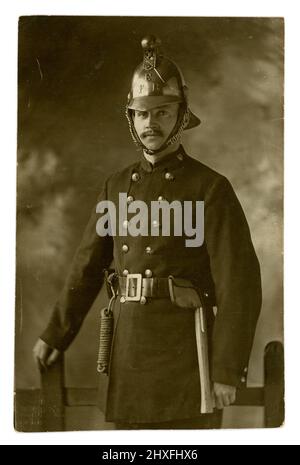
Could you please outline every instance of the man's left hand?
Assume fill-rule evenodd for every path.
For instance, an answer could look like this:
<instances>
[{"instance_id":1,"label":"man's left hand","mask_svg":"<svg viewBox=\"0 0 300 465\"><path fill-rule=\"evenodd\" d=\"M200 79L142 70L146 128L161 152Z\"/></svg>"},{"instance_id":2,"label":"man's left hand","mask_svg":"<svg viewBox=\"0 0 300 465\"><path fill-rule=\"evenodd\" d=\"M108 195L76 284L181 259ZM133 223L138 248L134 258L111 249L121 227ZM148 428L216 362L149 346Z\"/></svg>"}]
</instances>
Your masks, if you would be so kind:
<instances>
[{"instance_id":1,"label":"man's left hand","mask_svg":"<svg viewBox=\"0 0 300 465\"><path fill-rule=\"evenodd\" d=\"M235 402L236 396L236 387L228 385L218 383L214 383L213 388L213 392L216 405L217 409L222 409L225 407L230 405Z\"/></svg>"}]
</instances>

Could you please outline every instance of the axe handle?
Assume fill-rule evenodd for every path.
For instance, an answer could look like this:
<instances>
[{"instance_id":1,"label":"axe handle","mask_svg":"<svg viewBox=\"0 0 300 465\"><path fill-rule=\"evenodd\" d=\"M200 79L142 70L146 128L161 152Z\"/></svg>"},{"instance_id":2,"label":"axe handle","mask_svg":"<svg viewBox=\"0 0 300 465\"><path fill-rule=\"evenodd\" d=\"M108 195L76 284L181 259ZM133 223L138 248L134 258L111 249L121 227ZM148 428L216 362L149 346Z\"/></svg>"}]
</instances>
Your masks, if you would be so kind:
<instances>
[{"instance_id":1,"label":"axe handle","mask_svg":"<svg viewBox=\"0 0 300 465\"><path fill-rule=\"evenodd\" d=\"M213 413L213 403L210 382L209 369L208 352L207 335L206 320L204 311L203 306L195 309L195 328L197 348L198 361L199 367L201 395L201 406L200 413Z\"/></svg>"}]
</instances>

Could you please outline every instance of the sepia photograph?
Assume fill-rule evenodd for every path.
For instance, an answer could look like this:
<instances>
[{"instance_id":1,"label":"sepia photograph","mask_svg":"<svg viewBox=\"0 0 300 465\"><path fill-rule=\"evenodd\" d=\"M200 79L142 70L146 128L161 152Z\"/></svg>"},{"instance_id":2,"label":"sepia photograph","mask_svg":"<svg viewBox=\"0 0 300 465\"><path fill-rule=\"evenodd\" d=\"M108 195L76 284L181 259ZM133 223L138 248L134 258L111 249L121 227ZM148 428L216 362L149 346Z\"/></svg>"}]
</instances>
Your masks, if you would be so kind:
<instances>
[{"instance_id":1,"label":"sepia photograph","mask_svg":"<svg viewBox=\"0 0 300 465\"><path fill-rule=\"evenodd\" d=\"M284 424L283 287L283 186L284 18L276 17L36 16L20 16L18 27L17 240L16 247L15 374L14 428L20 432L134 430L184 430L278 428Z\"/></svg>"}]
</instances>

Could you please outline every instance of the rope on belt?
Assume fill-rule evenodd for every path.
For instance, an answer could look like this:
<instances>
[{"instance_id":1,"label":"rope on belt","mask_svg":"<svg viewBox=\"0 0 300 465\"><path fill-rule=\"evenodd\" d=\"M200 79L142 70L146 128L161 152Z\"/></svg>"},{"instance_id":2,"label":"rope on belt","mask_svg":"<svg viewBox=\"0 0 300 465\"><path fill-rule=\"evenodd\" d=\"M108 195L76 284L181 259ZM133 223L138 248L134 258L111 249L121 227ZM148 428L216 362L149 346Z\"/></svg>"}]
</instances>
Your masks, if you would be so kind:
<instances>
[{"instance_id":1,"label":"rope on belt","mask_svg":"<svg viewBox=\"0 0 300 465\"><path fill-rule=\"evenodd\" d=\"M103 308L100 312L100 325L99 342L99 346L97 364L97 372L102 373L108 374L110 357L112 343L114 322L113 313L113 309L114 303L116 299L116 294L113 283L113 280L115 276L115 273L110 274L110 276L107 272L105 277L107 286L110 288L110 293L111 297L109 302L108 307Z\"/></svg>"}]
</instances>

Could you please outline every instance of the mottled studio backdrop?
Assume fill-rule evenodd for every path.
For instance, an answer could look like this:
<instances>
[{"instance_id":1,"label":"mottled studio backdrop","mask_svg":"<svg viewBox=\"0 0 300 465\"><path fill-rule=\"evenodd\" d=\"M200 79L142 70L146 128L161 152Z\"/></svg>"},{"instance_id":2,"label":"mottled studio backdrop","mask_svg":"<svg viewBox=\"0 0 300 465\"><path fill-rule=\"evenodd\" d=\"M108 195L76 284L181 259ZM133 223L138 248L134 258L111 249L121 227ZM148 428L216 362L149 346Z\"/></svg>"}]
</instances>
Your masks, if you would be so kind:
<instances>
[{"instance_id":1,"label":"mottled studio backdrop","mask_svg":"<svg viewBox=\"0 0 300 465\"><path fill-rule=\"evenodd\" d=\"M186 133L183 142L188 153L227 176L232 183L245 210L262 269L264 299L250 365L249 384L260 384L263 380L262 364L263 348L268 341L282 338L282 209L283 145L283 21L278 19L75 17L22 17L19 25L18 181L17 294L16 329L16 387L23 388L38 386L39 378L32 359L32 348L48 319L102 183L109 174L135 161L139 156L130 138L124 113L124 108L133 70L142 58L140 39L151 32L161 37L164 50L182 69L189 88L191 109L202 119L202 126ZM95 386L97 382L96 368L98 329L98 311L105 301L105 295L102 291L76 340L67 353L67 385L72 386ZM226 414L224 426L259 425L262 417L261 409L229 408ZM101 417L91 411L89 417L81 424L74 416L69 418L69 427L101 427Z\"/></svg>"}]
</instances>

